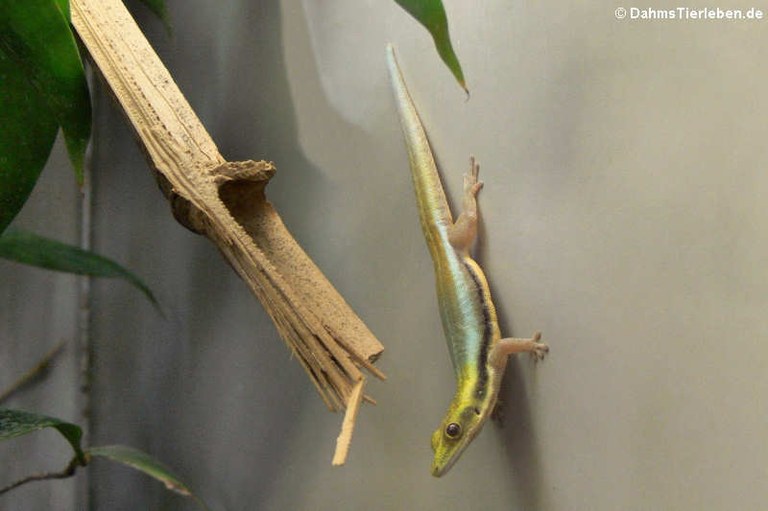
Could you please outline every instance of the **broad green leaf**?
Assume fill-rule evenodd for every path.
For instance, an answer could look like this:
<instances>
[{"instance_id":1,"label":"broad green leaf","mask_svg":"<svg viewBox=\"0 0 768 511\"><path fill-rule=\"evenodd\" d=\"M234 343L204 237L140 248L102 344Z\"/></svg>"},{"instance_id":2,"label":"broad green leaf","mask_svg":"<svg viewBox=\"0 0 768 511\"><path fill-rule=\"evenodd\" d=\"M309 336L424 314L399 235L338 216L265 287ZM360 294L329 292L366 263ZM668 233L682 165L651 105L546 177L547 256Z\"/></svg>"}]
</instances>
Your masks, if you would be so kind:
<instances>
[{"instance_id":1,"label":"broad green leaf","mask_svg":"<svg viewBox=\"0 0 768 511\"><path fill-rule=\"evenodd\" d=\"M79 426L54 418L18 410L4 409L0 409L0 441L8 440L14 438L47 428L54 428L60 432L71 445L79 462L83 465L87 464L81 445L82 431Z\"/></svg>"},{"instance_id":2,"label":"broad green leaf","mask_svg":"<svg viewBox=\"0 0 768 511\"><path fill-rule=\"evenodd\" d=\"M88 457L103 457L130 467L142 472L163 483L167 489L188 497L192 497L204 508L206 507L204 503L192 493L188 486L184 483L166 466L148 454L139 450L130 447L119 445L91 447L86 452Z\"/></svg>"},{"instance_id":3,"label":"broad green leaf","mask_svg":"<svg viewBox=\"0 0 768 511\"><path fill-rule=\"evenodd\" d=\"M58 124L52 115L45 99L30 83L26 74L8 54L2 43L2 35L0 35L0 235L19 212L32 191L52 149L58 129Z\"/></svg>"},{"instance_id":4,"label":"broad green leaf","mask_svg":"<svg viewBox=\"0 0 768 511\"><path fill-rule=\"evenodd\" d=\"M151 291L140 279L118 264L97 254L25 231L11 230L0 236L0 258L6 259L38 267L65 272L98 277L117 278L123 279L138 288L159 309L159 305Z\"/></svg>"},{"instance_id":5,"label":"broad green leaf","mask_svg":"<svg viewBox=\"0 0 768 511\"><path fill-rule=\"evenodd\" d=\"M438 53L443 61L451 71L461 87L468 93L468 91L461 66L452 46L449 33L447 16L441 0L394 0L398 4L427 29L432 36Z\"/></svg>"},{"instance_id":6,"label":"broad green leaf","mask_svg":"<svg viewBox=\"0 0 768 511\"><path fill-rule=\"evenodd\" d=\"M69 0L55 0L56 4L59 9L64 15L65 19L69 22L71 21L70 9Z\"/></svg>"},{"instance_id":7,"label":"broad green leaf","mask_svg":"<svg viewBox=\"0 0 768 511\"><path fill-rule=\"evenodd\" d=\"M90 100L86 81L76 42L69 23L69 8L63 9L61 0L26 0L20 1L0 0L0 47L11 60L25 73L32 88L46 100L51 113L62 128L67 148L79 182L82 182L84 153L90 136L91 120ZM25 118L18 118L3 126L4 130L26 130ZM0 96L5 94L5 84L0 82Z\"/></svg>"}]
</instances>

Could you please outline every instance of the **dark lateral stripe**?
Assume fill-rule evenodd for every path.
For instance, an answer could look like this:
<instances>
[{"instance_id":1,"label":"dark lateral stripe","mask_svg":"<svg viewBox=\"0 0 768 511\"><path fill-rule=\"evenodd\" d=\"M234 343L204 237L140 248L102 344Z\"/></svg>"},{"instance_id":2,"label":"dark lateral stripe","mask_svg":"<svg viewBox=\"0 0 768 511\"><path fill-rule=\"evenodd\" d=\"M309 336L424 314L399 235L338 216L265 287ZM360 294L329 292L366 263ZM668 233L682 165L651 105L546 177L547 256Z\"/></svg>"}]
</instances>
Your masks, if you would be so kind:
<instances>
[{"instance_id":1,"label":"dark lateral stripe","mask_svg":"<svg viewBox=\"0 0 768 511\"><path fill-rule=\"evenodd\" d=\"M490 344L491 326L491 321L490 314L483 287L480 278L475 272L473 267L462 260L463 266L472 279L474 284L474 288L479 296L479 300L482 306L483 321L484 323L483 336L477 361L478 373L478 380L474 394L477 397L484 397L487 386L488 379L487 362Z\"/></svg>"}]
</instances>

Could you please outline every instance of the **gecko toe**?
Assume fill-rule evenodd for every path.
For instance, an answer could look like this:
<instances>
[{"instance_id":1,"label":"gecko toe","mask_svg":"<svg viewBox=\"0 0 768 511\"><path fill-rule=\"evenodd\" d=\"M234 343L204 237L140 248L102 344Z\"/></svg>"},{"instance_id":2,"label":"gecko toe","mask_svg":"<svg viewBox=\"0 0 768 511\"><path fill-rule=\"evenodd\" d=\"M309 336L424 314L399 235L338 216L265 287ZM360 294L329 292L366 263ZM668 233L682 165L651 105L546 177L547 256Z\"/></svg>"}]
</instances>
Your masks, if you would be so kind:
<instances>
[{"instance_id":1,"label":"gecko toe","mask_svg":"<svg viewBox=\"0 0 768 511\"><path fill-rule=\"evenodd\" d=\"M532 358L537 362L543 360L549 352L549 346L544 343L536 343L536 344L531 352Z\"/></svg>"}]
</instances>

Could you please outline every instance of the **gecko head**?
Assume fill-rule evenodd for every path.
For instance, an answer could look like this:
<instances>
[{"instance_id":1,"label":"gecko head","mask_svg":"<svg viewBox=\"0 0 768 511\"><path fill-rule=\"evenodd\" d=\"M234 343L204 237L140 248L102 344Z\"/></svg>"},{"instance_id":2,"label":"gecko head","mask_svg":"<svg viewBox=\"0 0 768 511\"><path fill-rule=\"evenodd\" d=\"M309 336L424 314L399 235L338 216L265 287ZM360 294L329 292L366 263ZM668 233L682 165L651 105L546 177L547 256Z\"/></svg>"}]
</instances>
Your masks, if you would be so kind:
<instances>
[{"instance_id":1,"label":"gecko head","mask_svg":"<svg viewBox=\"0 0 768 511\"><path fill-rule=\"evenodd\" d=\"M454 402L440 425L432 435L432 448L434 452L434 458L432 466L432 475L436 477L442 476L451 468L482 428L487 416L475 405L463 406Z\"/></svg>"}]
</instances>

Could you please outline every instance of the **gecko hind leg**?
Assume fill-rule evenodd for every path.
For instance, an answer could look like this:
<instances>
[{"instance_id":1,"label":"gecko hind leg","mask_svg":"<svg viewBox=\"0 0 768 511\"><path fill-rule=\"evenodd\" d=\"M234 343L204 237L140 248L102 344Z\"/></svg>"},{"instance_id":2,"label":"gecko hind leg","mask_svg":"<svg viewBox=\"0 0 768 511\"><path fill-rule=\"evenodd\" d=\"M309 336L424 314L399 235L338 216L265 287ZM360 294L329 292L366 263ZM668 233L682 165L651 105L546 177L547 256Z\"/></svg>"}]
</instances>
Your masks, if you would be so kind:
<instances>
[{"instance_id":1,"label":"gecko hind leg","mask_svg":"<svg viewBox=\"0 0 768 511\"><path fill-rule=\"evenodd\" d=\"M478 180L479 170L479 165L473 157L470 157L470 168L468 173L464 175L463 199L462 204L463 208L461 213L453 225L449 228L449 241L452 247L459 252L464 253L468 253L476 238L477 234L478 211L477 210L477 196L484 183Z\"/></svg>"}]
</instances>

